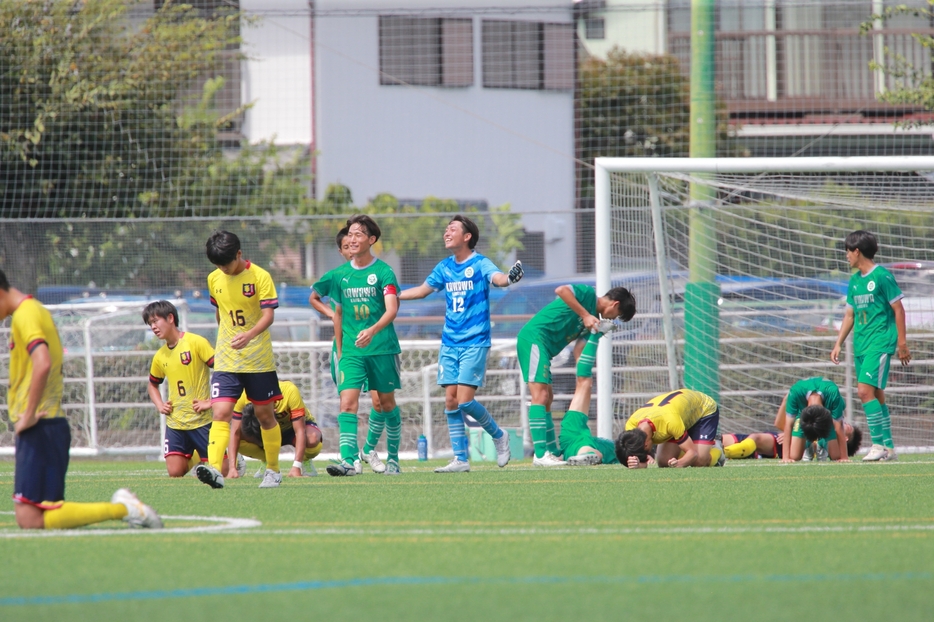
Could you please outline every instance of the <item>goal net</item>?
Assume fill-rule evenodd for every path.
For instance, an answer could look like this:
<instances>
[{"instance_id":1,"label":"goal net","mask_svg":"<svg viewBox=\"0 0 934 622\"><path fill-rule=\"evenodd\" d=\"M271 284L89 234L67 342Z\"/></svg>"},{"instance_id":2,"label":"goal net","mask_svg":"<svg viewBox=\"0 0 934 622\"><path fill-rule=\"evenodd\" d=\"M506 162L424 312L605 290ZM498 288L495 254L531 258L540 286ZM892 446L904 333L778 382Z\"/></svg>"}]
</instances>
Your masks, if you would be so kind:
<instances>
[{"instance_id":1,"label":"goal net","mask_svg":"<svg viewBox=\"0 0 934 622\"><path fill-rule=\"evenodd\" d=\"M598 423L602 434L618 434L628 415L649 397L685 385L685 377L697 372L686 365L686 343L700 343L704 354L716 362L703 380L719 398L722 432L770 431L781 401L795 380L821 375L836 382L847 402L846 419L866 431L864 412L857 398L851 335L837 365L829 359L844 312L847 286L851 271L844 257L843 238L858 228L875 233L881 247L874 260L891 270L902 290L912 363L904 368L894 359L886 389L895 443L902 447L934 447L934 383L932 379L934 323L934 172L934 158L666 159L597 159L597 290L632 283L648 261L656 267L651 294L635 295L643 329L613 341L612 352L605 347L598 364ZM693 322L684 298L698 279L713 284L712 323ZM613 383L599 383L611 367Z\"/></svg>"}]
</instances>

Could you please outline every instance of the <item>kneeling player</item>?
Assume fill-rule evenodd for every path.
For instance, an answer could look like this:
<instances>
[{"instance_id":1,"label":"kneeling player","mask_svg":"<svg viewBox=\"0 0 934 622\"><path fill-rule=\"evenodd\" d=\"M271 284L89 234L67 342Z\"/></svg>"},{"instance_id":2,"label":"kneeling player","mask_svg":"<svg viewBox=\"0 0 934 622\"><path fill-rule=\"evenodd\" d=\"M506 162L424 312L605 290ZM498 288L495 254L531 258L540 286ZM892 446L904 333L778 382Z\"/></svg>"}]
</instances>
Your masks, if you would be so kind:
<instances>
[{"instance_id":1,"label":"kneeling player","mask_svg":"<svg viewBox=\"0 0 934 622\"><path fill-rule=\"evenodd\" d=\"M782 430L787 450L783 452L782 462L790 462L801 460L806 446L813 440L826 439L830 458L836 461L848 461L848 450L844 424L845 404L835 383L822 377L811 377L796 382L791 388L779 407L775 422L776 427ZM831 421L829 429L825 431L822 424L816 429L820 432L819 436L805 443L806 434L802 427L802 417L805 411L814 406L828 411Z\"/></svg>"},{"instance_id":2,"label":"kneeling player","mask_svg":"<svg viewBox=\"0 0 934 622\"><path fill-rule=\"evenodd\" d=\"M283 398L274 403L275 416L281 431L281 445L292 445L295 449L295 459L287 476L291 477L312 476L317 475L311 460L319 454L323 446L322 435L314 417L307 409L297 387L291 381L279 381L279 387ZM244 393L234 408L231 430L231 438L228 452L231 456L238 451L244 455L265 462L265 450L260 427L253 405L249 403ZM238 478L238 470L231 468L228 473L227 478ZM261 475L266 472L263 468Z\"/></svg>"},{"instance_id":3,"label":"kneeling player","mask_svg":"<svg viewBox=\"0 0 934 622\"><path fill-rule=\"evenodd\" d=\"M749 434L731 433L723 433L722 438L723 451L727 458L732 459L761 458L783 458L784 432L758 432ZM844 422L843 427L846 444L847 455L852 458L861 446L862 434L861 429ZM817 442L820 451L826 451L826 439L822 439ZM805 448L805 457L809 449Z\"/></svg>"},{"instance_id":4,"label":"kneeling player","mask_svg":"<svg viewBox=\"0 0 934 622\"><path fill-rule=\"evenodd\" d=\"M715 438L719 422L718 406L712 398L703 393L685 389L675 391L656 396L634 412L625 425L625 431L616 439L615 450L620 463L632 468L645 468L648 464L648 456L653 444L657 445L656 460L659 467L722 466L725 460L721 450L717 448Z\"/></svg>"}]
</instances>

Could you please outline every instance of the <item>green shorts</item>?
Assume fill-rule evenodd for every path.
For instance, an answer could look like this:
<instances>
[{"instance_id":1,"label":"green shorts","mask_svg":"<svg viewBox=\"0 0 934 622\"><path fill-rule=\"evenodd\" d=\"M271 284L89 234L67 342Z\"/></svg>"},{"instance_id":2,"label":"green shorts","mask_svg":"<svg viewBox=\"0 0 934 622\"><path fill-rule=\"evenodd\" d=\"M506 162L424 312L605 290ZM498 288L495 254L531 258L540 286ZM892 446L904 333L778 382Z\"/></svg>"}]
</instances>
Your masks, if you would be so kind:
<instances>
[{"instance_id":1,"label":"green shorts","mask_svg":"<svg viewBox=\"0 0 934 622\"><path fill-rule=\"evenodd\" d=\"M565 460L576 455L584 447L593 447L603 455L602 464L617 464L614 443L609 440L593 436L589 428L587 415L577 411L568 411L561 422L559 442Z\"/></svg>"},{"instance_id":2,"label":"green shorts","mask_svg":"<svg viewBox=\"0 0 934 622\"><path fill-rule=\"evenodd\" d=\"M867 384L880 389L885 389L889 372L892 353L873 352L869 352L863 355L859 355L855 356L855 369L857 382Z\"/></svg>"},{"instance_id":3,"label":"green shorts","mask_svg":"<svg viewBox=\"0 0 934 622\"><path fill-rule=\"evenodd\" d=\"M330 372L331 378L336 387L338 384L339 362L338 361L336 345L336 340L332 344L332 348L330 360ZM366 381L360 390L363 392L369 392L368 384Z\"/></svg>"},{"instance_id":4,"label":"green shorts","mask_svg":"<svg viewBox=\"0 0 934 622\"><path fill-rule=\"evenodd\" d=\"M363 391L375 390L381 393L391 393L401 388L400 371L400 358L398 354L387 354L383 355L357 356L345 356L340 359L337 372L338 378L338 392L356 389Z\"/></svg>"},{"instance_id":5,"label":"green shorts","mask_svg":"<svg viewBox=\"0 0 934 622\"><path fill-rule=\"evenodd\" d=\"M533 382L547 384L552 384L552 376L550 368L551 360L540 344L519 336L517 340L517 356L524 383Z\"/></svg>"},{"instance_id":6,"label":"green shorts","mask_svg":"<svg viewBox=\"0 0 934 622\"><path fill-rule=\"evenodd\" d=\"M804 434L800 427L800 417L795 419L792 431L792 436L798 438L806 439ZM835 427L832 427L829 434L826 438L826 440L836 440L837 438Z\"/></svg>"}]
</instances>

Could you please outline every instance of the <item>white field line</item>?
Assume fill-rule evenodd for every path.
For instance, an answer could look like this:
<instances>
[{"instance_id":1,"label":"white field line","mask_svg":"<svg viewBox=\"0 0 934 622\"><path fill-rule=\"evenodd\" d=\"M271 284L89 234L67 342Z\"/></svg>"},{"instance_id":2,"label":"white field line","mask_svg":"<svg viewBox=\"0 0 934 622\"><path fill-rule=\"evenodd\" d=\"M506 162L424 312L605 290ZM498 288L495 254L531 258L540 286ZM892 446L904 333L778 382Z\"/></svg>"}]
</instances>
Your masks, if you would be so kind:
<instances>
[{"instance_id":1,"label":"white field line","mask_svg":"<svg viewBox=\"0 0 934 622\"><path fill-rule=\"evenodd\" d=\"M124 536L147 535L169 535L199 533L213 533L233 530L242 531L261 526L261 522L253 519L222 517L190 516L161 516L165 520L180 520L215 523L210 525L191 527L183 527L159 529L134 529L125 527L117 529L80 529L58 530L0 530L0 539L50 537ZM3 511L0 515L13 515L13 512Z\"/></svg>"}]
</instances>

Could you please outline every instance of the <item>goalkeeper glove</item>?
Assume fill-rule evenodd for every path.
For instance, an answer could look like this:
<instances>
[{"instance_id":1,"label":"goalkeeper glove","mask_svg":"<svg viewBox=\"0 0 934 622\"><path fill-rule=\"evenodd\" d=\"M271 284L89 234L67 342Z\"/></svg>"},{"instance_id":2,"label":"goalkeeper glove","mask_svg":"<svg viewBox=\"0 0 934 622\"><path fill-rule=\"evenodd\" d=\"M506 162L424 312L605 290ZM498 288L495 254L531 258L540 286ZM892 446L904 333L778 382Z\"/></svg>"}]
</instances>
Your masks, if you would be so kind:
<instances>
[{"instance_id":1,"label":"goalkeeper glove","mask_svg":"<svg viewBox=\"0 0 934 622\"><path fill-rule=\"evenodd\" d=\"M516 262L509 271L507 276L508 278L508 284L513 284L519 281L523 276L523 271L521 261L516 260Z\"/></svg>"}]
</instances>

